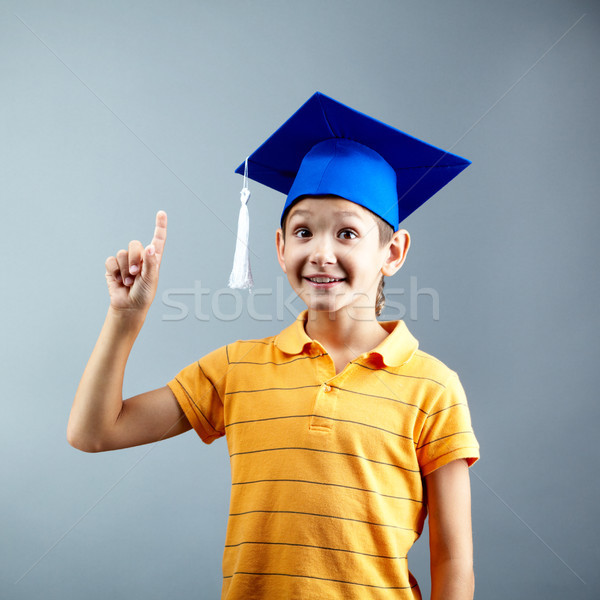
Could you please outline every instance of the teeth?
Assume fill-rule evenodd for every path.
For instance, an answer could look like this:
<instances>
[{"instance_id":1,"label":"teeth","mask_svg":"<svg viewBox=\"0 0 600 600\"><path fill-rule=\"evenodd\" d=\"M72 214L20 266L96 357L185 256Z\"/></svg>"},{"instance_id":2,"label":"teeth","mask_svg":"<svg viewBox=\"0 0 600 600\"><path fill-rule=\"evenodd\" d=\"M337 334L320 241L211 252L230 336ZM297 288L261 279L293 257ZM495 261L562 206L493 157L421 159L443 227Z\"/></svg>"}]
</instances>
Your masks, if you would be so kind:
<instances>
[{"instance_id":1,"label":"teeth","mask_svg":"<svg viewBox=\"0 0 600 600\"><path fill-rule=\"evenodd\" d=\"M315 277L313 278L309 278L310 281L317 283L327 283L332 282L339 281L339 279L323 277Z\"/></svg>"}]
</instances>

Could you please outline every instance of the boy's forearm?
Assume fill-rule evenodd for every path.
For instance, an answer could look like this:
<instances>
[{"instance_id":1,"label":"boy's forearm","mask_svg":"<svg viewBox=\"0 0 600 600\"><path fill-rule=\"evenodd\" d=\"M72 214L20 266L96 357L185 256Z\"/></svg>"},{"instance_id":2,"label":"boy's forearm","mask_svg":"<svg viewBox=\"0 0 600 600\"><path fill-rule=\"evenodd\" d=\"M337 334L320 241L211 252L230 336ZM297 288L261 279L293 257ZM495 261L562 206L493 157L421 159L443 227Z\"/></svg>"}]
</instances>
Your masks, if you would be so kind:
<instances>
[{"instance_id":1,"label":"boy's forearm","mask_svg":"<svg viewBox=\"0 0 600 600\"><path fill-rule=\"evenodd\" d=\"M97 451L102 449L103 434L115 423L122 408L122 390L125 368L130 352L145 319L145 313L118 311L110 307L98 339L85 369L76 393L68 424L67 435L69 443L79 449L87 451Z\"/></svg>"},{"instance_id":2,"label":"boy's forearm","mask_svg":"<svg viewBox=\"0 0 600 600\"><path fill-rule=\"evenodd\" d=\"M435 565L431 565L431 600L472 600L474 595L474 576L473 567L471 563L465 561L455 560L449 560Z\"/></svg>"}]
</instances>

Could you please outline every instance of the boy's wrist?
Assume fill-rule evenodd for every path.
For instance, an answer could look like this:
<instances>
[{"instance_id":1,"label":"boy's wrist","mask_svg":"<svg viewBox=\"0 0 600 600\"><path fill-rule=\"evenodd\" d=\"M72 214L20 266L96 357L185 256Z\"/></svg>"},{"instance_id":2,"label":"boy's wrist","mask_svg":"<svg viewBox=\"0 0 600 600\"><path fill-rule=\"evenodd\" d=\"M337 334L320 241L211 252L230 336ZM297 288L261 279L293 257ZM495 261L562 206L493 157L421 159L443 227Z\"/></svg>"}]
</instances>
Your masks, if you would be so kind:
<instances>
[{"instance_id":1,"label":"boy's wrist","mask_svg":"<svg viewBox=\"0 0 600 600\"><path fill-rule=\"evenodd\" d=\"M137 334L141 328L145 320L148 311L145 309L119 309L115 308L111 305L108 310L107 321L109 321L116 326L119 332Z\"/></svg>"}]
</instances>

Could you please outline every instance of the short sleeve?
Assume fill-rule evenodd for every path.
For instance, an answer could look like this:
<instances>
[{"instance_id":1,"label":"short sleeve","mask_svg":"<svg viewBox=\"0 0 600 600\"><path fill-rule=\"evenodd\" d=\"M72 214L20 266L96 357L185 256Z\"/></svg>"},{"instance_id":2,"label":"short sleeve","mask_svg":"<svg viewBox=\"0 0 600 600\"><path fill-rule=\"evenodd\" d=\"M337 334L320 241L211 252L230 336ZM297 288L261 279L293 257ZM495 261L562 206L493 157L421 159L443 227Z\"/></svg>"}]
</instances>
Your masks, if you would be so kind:
<instances>
[{"instance_id":1,"label":"short sleeve","mask_svg":"<svg viewBox=\"0 0 600 600\"><path fill-rule=\"evenodd\" d=\"M192 427L204 442L208 444L225 434L223 401L228 365L225 346L210 353L198 361L186 367L176 375L174 379L167 383L185 414Z\"/></svg>"},{"instance_id":2,"label":"short sleeve","mask_svg":"<svg viewBox=\"0 0 600 600\"><path fill-rule=\"evenodd\" d=\"M465 458L469 466L475 463L480 456L479 445L472 428L470 414L465 393L457 374L454 371L427 410L427 415L419 436L416 451L419 464L424 477L438 468L456 459Z\"/></svg>"}]
</instances>

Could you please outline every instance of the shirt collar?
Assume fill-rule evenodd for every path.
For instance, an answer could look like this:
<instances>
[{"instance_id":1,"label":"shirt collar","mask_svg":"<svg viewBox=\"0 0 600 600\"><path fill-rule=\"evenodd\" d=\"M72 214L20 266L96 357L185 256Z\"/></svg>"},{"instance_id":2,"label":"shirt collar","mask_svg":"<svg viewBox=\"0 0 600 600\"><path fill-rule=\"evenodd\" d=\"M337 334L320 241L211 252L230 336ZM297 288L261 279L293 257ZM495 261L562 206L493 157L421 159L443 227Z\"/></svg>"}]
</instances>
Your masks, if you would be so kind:
<instances>
[{"instance_id":1,"label":"shirt collar","mask_svg":"<svg viewBox=\"0 0 600 600\"><path fill-rule=\"evenodd\" d=\"M379 322L389 334L382 343L367 354L369 355L376 354L380 356L386 366L398 366L402 365L410 360L418 348L418 342L408 329L404 321L385 321ZM279 349L288 354L295 355L303 353L308 345L312 347L316 342L309 337L305 330L305 324L307 317L306 309L296 318L295 322L282 331L275 339L275 344Z\"/></svg>"},{"instance_id":2,"label":"shirt collar","mask_svg":"<svg viewBox=\"0 0 600 600\"><path fill-rule=\"evenodd\" d=\"M400 366L409 361L418 349L418 341L410 332L403 320L397 321L388 321L380 322L381 326L390 334L369 354L379 354L386 366Z\"/></svg>"},{"instance_id":3,"label":"shirt collar","mask_svg":"<svg viewBox=\"0 0 600 600\"><path fill-rule=\"evenodd\" d=\"M312 345L314 341L306 334L305 325L307 317L307 310L303 310L297 317L294 323L293 323L276 336L275 341L276 346L285 353L294 355L302 353L307 344Z\"/></svg>"}]
</instances>

